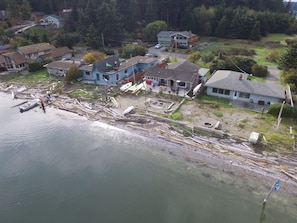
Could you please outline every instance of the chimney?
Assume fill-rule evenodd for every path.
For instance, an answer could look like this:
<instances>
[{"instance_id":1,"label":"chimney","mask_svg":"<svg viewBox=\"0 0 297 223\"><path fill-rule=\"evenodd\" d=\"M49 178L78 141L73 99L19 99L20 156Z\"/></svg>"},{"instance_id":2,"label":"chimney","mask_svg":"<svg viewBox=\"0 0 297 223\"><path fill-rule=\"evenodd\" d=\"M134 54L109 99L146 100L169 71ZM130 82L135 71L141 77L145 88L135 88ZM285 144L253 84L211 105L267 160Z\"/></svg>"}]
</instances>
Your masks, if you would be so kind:
<instances>
[{"instance_id":1,"label":"chimney","mask_svg":"<svg viewBox=\"0 0 297 223\"><path fill-rule=\"evenodd\" d=\"M240 74L239 79L240 80L242 80L242 74Z\"/></svg>"}]
</instances>

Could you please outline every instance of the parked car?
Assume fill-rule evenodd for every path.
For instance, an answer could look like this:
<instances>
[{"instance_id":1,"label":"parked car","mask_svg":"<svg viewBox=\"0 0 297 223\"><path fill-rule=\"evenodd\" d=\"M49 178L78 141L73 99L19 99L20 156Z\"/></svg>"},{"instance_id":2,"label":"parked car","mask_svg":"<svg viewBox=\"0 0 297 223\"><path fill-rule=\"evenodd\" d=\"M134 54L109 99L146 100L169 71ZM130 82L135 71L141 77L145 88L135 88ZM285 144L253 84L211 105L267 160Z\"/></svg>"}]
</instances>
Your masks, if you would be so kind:
<instances>
[{"instance_id":1,"label":"parked car","mask_svg":"<svg viewBox=\"0 0 297 223\"><path fill-rule=\"evenodd\" d=\"M161 44L159 44L159 43L155 45L155 49L160 49L162 47Z\"/></svg>"},{"instance_id":2,"label":"parked car","mask_svg":"<svg viewBox=\"0 0 297 223\"><path fill-rule=\"evenodd\" d=\"M153 57L153 54L149 53L145 54L146 57Z\"/></svg>"}]
</instances>

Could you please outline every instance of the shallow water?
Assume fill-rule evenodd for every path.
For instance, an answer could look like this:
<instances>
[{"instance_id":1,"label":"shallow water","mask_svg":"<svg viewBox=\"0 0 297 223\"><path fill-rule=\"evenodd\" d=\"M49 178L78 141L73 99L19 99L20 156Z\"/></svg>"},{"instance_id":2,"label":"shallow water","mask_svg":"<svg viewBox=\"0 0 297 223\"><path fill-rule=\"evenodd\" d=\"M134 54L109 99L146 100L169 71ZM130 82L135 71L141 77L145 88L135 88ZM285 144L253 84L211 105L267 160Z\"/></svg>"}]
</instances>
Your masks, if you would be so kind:
<instances>
[{"instance_id":1,"label":"shallow water","mask_svg":"<svg viewBox=\"0 0 297 223\"><path fill-rule=\"evenodd\" d=\"M277 223L282 222L295 223L297 219L290 214L289 208L277 198L277 193L273 194L264 211L265 219L261 215L263 192L252 191L225 183L208 176L206 168L197 168L181 161L176 157L168 156L161 153L160 148L173 146L158 140L152 140L97 122L89 122L82 118L49 108L45 114L38 108L20 114L17 107L12 106L21 102L21 100L12 100L6 95L0 94L0 197L0 222L20 222L24 223L39 222L130 222L201 222L205 223L224 222L228 223L249 222L256 222Z\"/></svg>"}]
</instances>

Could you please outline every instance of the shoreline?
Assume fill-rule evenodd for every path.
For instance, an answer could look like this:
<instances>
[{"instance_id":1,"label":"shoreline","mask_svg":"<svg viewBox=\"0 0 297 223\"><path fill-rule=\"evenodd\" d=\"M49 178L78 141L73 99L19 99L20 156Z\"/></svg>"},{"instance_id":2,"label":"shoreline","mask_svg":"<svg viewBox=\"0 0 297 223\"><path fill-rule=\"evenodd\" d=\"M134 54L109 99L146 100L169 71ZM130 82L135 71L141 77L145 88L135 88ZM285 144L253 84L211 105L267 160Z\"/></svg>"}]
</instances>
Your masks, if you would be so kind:
<instances>
[{"instance_id":1,"label":"shoreline","mask_svg":"<svg viewBox=\"0 0 297 223\"><path fill-rule=\"evenodd\" d=\"M269 154L263 155L257 154L246 145L237 143L227 138L218 138L193 134L185 137L182 131L173 127L171 123L164 119L148 115L133 115L126 117L119 118L119 114L113 114L112 110L101 110L93 111L75 99L71 99L65 96L61 96L53 100L50 106L64 112L65 116L70 112L84 117L90 121L96 121L111 125L117 128L129 131L152 140L156 139L166 144L171 143L170 150L166 148L160 152L170 156L176 157L187 164L193 165L197 168L202 167L211 168L228 175L230 177L242 178L242 182L237 186L245 186L250 190L255 192L259 190L263 192L268 191L276 180L280 178L282 190L277 194L293 202L297 195L297 181L282 172L285 168L284 164L291 165L291 167L296 169L297 164L288 160L282 158L269 156ZM9 95L10 91L0 91L0 97L4 94ZM219 175L217 176L210 176L217 178L221 179ZM67 105L66 109L60 105ZM255 181L259 185L253 185ZM205 177L210 177L207 173ZM38 93L36 89L33 91ZM296 200L295 205L297 206Z\"/></svg>"}]
</instances>

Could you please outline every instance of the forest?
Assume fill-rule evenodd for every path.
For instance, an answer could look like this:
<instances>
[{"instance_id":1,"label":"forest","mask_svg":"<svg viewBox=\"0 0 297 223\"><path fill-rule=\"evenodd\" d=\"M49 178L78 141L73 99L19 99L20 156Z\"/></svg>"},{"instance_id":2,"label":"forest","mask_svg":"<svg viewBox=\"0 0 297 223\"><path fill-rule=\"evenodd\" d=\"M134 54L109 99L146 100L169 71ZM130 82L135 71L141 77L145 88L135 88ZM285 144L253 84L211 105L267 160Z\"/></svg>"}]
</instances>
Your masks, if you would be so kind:
<instances>
[{"instance_id":1,"label":"forest","mask_svg":"<svg viewBox=\"0 0 297 223\"><path fill-rule=\"evenodd\" d=\"M281 0L176 0L174 1L166 0L62 0L0 0L0 9L8 9L10 17L17 18L24 20L30 17L30 12L38 11L42 11L48 14L55 14L60 15L64 8L73 10L65 19L64 29L66 33L76 33L80 35L83 41L92 48L100 48L104 43L100 40L94 42L90 41L104 35L104 39L107 44L120 45L124 39L139 39L149 42L156 42L156 34L165 26L146 29L148 24L158 21L165 22L167 30L190 30L199 36L211 36L221 38L229 38L257 40L270 33L284 33L289 34L296 33L297 29L297 25L295 17L290 11L291 3L285 3Z\"/></svg>"}]
</instances>

